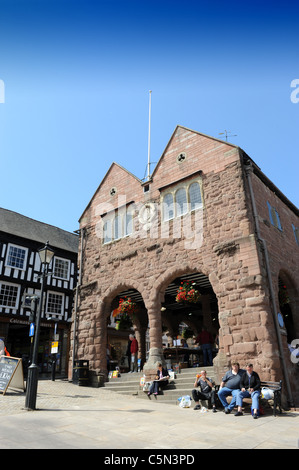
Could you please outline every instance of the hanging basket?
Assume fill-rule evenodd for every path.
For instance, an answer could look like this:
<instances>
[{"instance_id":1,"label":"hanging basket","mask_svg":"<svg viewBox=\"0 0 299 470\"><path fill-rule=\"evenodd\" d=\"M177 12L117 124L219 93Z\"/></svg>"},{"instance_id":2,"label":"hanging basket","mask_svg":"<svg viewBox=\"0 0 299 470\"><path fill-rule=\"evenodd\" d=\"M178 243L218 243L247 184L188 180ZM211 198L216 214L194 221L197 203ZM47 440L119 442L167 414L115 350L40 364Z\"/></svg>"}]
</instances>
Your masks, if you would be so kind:
<instances>
[{"instance_id":1,"label":"hanging basket","mask_svg":"<svg viewBox=\"0 0 299 470\"><path fill-rule=\"evenodd\" d=\"M176 300L176 302L181 303L187 302L188 303L196 303L200 300L201 296L199 292L195 287L196 283L191 283L187 281L184 281L180 284L182 284L177 291Z\"/></svg>"}]
</instances>

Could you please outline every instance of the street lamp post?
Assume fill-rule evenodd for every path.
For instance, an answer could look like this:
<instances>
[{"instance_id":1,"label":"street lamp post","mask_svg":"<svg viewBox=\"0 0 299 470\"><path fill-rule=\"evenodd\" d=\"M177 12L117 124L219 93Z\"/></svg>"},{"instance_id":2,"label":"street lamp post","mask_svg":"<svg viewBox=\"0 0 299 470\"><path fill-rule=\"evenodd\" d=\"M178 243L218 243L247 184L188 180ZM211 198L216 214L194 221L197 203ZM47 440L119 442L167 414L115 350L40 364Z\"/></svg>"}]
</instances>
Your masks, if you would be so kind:
<instances>
[{"instance_id":1,"label":"street lamp post","mask_svg":"<svg viewBox=\"0 0 299 470\"><path fill-rule=\"evenodd\" d=\"M37 314L33 349L32 362L28 370L28 376L27 380L26 393L25 408L28 410L36 410L36 401L38 381L38 367L37 363L38 357L39 340L40 326L41 317L43 305L43 298L46 279L48 272L48 268L51 261L54 255L54 251L48 246L48 240L45 247L38 251L40 257L42 274L41 275L41 290L39 306Z\"/></svg>"}]
</instances>

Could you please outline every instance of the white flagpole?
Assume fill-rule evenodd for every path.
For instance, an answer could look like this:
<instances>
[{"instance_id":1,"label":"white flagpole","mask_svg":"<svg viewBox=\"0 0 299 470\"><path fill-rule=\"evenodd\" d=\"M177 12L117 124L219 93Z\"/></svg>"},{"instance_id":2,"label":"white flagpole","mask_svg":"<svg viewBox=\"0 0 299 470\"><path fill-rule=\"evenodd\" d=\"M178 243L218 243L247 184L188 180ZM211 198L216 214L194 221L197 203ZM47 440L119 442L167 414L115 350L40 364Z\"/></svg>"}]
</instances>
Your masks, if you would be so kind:
<instances>
[{"instance_id":1,"label":"white flagpole","mask_svg":"<svg viewBox=\"0 0 299 470\"><path fill-rule=\"evenodd\" d=\"M151 128L151 95L152 91L150 89L149 94L149 123L148 140L148 167L147 178L149 181L150 177L150 152Z\"/></svg>"}]
</instances>

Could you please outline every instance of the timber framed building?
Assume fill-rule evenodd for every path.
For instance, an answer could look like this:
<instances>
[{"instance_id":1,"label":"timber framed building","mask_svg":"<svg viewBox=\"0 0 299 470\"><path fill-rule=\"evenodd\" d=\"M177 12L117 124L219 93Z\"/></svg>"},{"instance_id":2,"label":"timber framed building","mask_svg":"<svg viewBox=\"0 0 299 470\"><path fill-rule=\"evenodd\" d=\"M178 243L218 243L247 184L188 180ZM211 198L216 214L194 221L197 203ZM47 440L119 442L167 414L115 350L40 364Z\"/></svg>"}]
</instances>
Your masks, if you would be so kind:
<instances>
[{"instance_id":1,"label":"timber framed building","mask_svg":"<svg viewBox=\"0 0 299 470\"><path fill-rule=\"evenodd\" d=\"M49 373L51 369L51 345L56 330L55 340L59 343L56 366L56 371L62 375L68 376L68 361L70 328L72 316L74 293L77 280L77 269L78 235L32 219L18 213L6 209L0 208L0 336L4 341L8 351L12 356L22 357L25 368L30 357L31 345L31 339L29 335L29 318L30 310L24 307L24 294L40 296L41 282L39 278L41 266L38 252L48 240L55 253L49 268L49 274L45 290L46 298L42 313L40 335L38 361L40 373Z\"/></svg>"},{"instance_id":2,"label":"timber framed building","mask_svg":"<svg viewBox=\"0 0 299 470\"><path fill-rule=\"evenodd\" d=\"M263 173L250 157L239 147L181 126L177 126L149 180L145 183L117 164L113 163L80 218L79 262L81 271L78 308L73 325L75 332L75 359L89 360L94 382L107 377L106 351L113 314L121 298L129 297L139 306L133 320L133 327L139 343L139 356L142 361L144 373L149 377L155 372L157 361L163 361L162 335L163 331L171 338L178 334L180 324L187 325L196 336L204 324L213 335L219 334L219 349L213 364L219 379L232 361L238 361L243 367L249 360L263 380L283 380L285 397L291 405L299 404L299 365L291 360L288 344L299 338L299 267L298 210ZM190 280L202 295L198 304L177 304L176 294L181 282Z\"/></svg>"}]
</instances>

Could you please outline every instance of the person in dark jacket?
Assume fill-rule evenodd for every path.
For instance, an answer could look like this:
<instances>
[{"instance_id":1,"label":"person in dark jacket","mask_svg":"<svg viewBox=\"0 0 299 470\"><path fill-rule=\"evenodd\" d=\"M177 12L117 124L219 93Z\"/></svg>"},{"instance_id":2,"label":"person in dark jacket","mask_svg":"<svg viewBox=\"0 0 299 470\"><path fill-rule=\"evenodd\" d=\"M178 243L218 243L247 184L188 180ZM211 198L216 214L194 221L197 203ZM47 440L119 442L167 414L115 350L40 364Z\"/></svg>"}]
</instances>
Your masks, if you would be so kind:
<instances>
[{"instance_id":1,"label":"person in dark jacket","mask_svg":"<svg viewBox=\"0 0 299 470\"><path fill-rule=\"evenodd\" d=\"M243 398L252 398L253 419L257 419L258 415L259 405L260 387L261 385L259 376L253 369L253 365L249 363L246 367L246 373L242 377L240 383L241 390L238 394L236 399L236 403L238 407L238 410L235 416L239 416L243 415L242 408Z\"/></svg>"},{"instance_id":2,"label":"person in dark jacket","mask_svg":"<svg viewBox=\"0 0 299 470\"><path fill-rule=\"evenodd\" d=\"M169 377L168 370L164 368L163 368L161 363L159 363L156 378L151 385L148 394L148 398L153 393L154 395L158 395L159 389L159 388L163 388L169 383L168 381Z\"/></svg>"}]
</instances>

